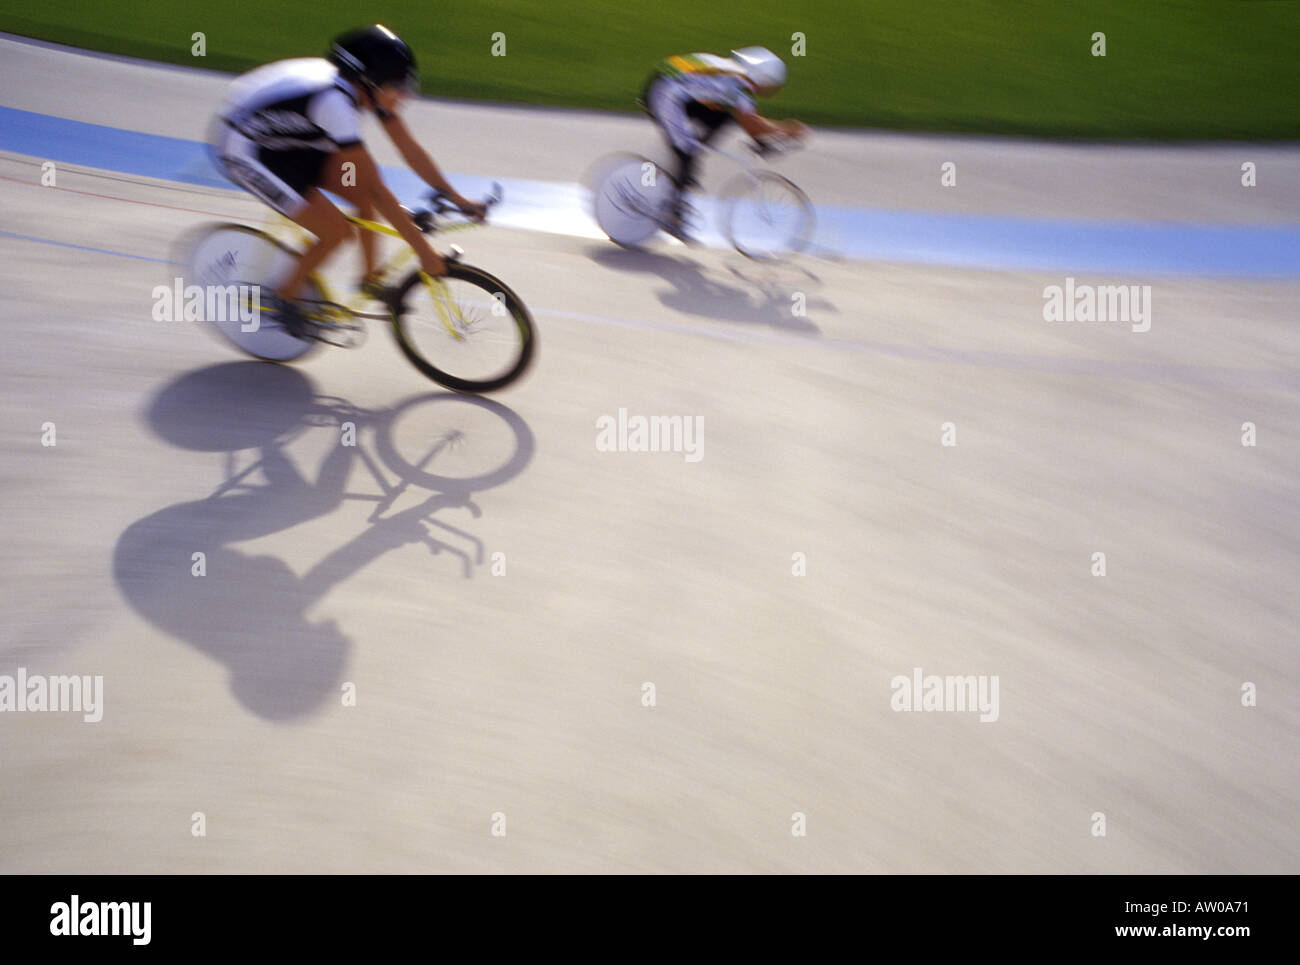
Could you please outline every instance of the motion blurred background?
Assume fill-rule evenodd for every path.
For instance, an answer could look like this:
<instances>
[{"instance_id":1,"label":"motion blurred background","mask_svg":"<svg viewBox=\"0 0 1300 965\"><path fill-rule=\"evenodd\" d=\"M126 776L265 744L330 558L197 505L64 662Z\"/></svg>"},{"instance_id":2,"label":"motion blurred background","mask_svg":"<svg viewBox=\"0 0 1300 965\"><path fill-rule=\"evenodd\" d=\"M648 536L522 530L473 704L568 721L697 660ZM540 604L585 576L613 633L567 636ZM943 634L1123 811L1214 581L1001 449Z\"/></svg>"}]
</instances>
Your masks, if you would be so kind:
<instances>
[{"instance_id":1,"label":"motion blurred background","mask_svg":"<svg viewBox=\"0 0 1300 965\"><path fill-rule=\"evenodd\" d=\"M791 59L791 81L772 111L824 125L1098 138L1300 138L1300 5L1294 2L1207 0L1091 0L1079 4L1048 0L803 0L797 5L739 0L662 0L648 5L597 0L390 0L366 5L344 0L228 0L219 5L195 0L136 0L126 3L50 0L0 10L0 30L110 52L235 72L286 56L317 56L346 25L382 21L408 40L422 61L422 84L426 95L626 110L651 64L672 53L756 44L787 52L796 31L805 36L807 56ZM483 59L498 32L504 34L507 55ZM1092 56L1092 35L1106 34L1105 58ZM195 30L206 35L206 57L191 53Z\"/></svg>"}]
</instances>

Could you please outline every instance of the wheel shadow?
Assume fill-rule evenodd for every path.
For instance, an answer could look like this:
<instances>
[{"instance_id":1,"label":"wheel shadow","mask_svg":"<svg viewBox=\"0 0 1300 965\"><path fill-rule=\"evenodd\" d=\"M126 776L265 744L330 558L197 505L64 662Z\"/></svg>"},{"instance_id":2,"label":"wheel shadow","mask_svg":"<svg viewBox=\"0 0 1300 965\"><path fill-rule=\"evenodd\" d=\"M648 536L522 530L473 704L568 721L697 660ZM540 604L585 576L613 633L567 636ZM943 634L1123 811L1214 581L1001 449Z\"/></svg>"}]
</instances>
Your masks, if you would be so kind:
<instances>
[{"instance_id":1,"label":"wheel shadow","mask_svg":"<svg viewBox=\"0 0 1300 965\"><path fill-rule=\"evenodd\" d=\"M473 495L516 477L531 461L535 441L524 420L497 401L443 392L417 394L383 410L362 410L340 399L317 395L309 378L289 367L257 362L232 362L200 369L165 385L149 402L145 421L165 445L222 454L224 479L205 497L165 507L127 527L116 543L112 564L116 586L134 610L159 629L203 652L226 668L234 697L248 710L270 721L290 721L310 714L339 693L352 642L333 619L314 621L306 615L332 589L393 549L417 542L455 561L457 575L468 579L484 561L484 545L470 530L438 515L482 516ZM374 503L364 528L343 545L326 552L301 576L276 555L239 548L238 544L288 530L336 511L348 499ZM337 440L314 467L293 453L296 447L320 452L321 432ZM370 492L349 492L349 479L360 475Z\"/></svg>"},{"instance_id":2,"label":"wheel shadow","mask_svg":"<svg viewBox=\"0 0 1300 965\"><path fill-rule=\"evenodd\" d=\"M720 320L762 325L796 334L819 335L822 331L802 312L836 312L835 306L815 292L821 285L820 279L806 268L795 263L768 265L748 261L737 255L720 270L708 269L690 257L647 250L622 249L609 243L591 245L587 255L599 266L613 271L656 275L672 286L655 293L664 306L686 314Z\"/></svg>"}]
</instances>

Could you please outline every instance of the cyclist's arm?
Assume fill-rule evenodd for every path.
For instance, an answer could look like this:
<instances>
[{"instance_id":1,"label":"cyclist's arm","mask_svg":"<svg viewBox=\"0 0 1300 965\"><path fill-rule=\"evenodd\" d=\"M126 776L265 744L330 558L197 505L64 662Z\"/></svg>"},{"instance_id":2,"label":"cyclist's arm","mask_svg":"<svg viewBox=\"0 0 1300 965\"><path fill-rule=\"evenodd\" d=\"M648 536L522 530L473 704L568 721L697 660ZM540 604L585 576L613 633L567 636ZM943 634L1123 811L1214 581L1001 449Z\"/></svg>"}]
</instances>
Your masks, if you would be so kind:
<instances>
[{"instance_id":1,"label":"cyclist's arm","mask_svg":"<svg viewBox=\"0 0 1300 965\"><path fill-rule=\"evenodd\" d=\"M375 163L363 144L357 144L338 151L336 158L338 165L350 162L355 165L357 188L370 194L376 208L418 255L424 270L432 274L443 274L445 270L442 260L412 220L409 213L385 185Z\"/></svg>"},{"instance_id":2,"label":"cyclist's arm","mask_svg":"<svg viewBox=\"0 0 1300 965\"><path fill-rule=\"evenodd\" d=\"M756 140L767 136L803 137L808 128L796 120L780 121L773 121L763 117L755 112L733 111L733 115L738 123L746 133Z\"/></svg>"},{"instance_id":3,"label":"cyclist's arm","mask_svg":"<svg viewBox=\"0 0 1300 965\"><path fill-rule=\"evenodd\" d=\"M381 121L382 126L409 167L427 184L444 195L461 209L472 207L474 203L460 195L446 180L431 157L415 140L401 118L394 114Z\"/></svg>"}]
</instances>

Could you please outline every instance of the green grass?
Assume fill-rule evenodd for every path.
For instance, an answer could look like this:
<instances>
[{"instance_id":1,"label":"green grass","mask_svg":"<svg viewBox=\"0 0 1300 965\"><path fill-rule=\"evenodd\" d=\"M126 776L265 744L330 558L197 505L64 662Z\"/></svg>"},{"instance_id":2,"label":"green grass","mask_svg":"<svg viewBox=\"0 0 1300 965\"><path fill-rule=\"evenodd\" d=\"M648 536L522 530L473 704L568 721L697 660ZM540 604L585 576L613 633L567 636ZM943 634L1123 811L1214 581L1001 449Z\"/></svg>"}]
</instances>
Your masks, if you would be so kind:
<instances>
[{"instance_id":1,"label":"green grass","mask_svg":"<svg viewBox=\"0 0 1300 965\"><path fill-rule=\"evenodd\" d=\"M342 0L232 0L217 4L192 0L14 0L27 8L0 12L0 29L78 46L236 72L273 59L319 53L333 35L370 18L387 24L408 39L420 59L426 95L627 110L650 66L665 54L760 44L789 53L794 32L806 35L806 56L790 58L790 83L770 112L819 124L1096 138L1251 139L1300 138L1300 0L803 0L656 0L381 0L371 5ZM1106 32L1107 56L1090 56L1093 32ZM206 34L207 57L191 56L191 34ZM505 34L506 57L492 56L492 36Z\"/></svg>"}]
</instances>

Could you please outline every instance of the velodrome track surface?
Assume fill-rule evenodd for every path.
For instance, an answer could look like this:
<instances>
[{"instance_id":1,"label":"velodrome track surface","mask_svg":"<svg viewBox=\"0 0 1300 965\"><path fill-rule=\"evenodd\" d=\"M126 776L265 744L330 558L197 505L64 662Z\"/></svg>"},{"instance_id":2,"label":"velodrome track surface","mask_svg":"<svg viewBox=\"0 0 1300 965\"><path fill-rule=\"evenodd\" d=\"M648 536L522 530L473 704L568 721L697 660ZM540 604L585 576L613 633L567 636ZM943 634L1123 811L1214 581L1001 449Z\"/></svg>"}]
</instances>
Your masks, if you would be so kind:
<instances>
[{"instance_id":1,"label":"velodrome track surface","mask_svg":"<svg viewBox=\"0 0 1300 965\"><path fill-rule=\"evenodd\" d=\"M825 257L763 270L723 251L666 246L638 255L580 235L495 227L456 239L526 298L541 329L541 353L528 380L485 401L446 394L416 374L378 325L360 351L324 350L292 368L247 362L188 324L153 322L151 289L171 278L170 245L183 230L213 220L260 220L258 204L228 190L119 173L113 164L59 167L57 189L39 187L40 153L0 155L0 320L4 328L0 673L103 674L104 720L63 713L0 713L0 872L306 871L1292 872L1300 871L1296 619L1300 278L979 268ZM1300 150L1251 146L1143 148L825 133L786 169L819 203L864 209L1278 227L1300 224ZM198 139L223 78L0 40L0 106L175 138ZM597 155L652 143L638 118L420 102L413 122L447 172L571 183ZM1152 327L1042 321L1043 289L1069 274L1086 283L1152 285ZM892 677L924 673L999 676L999 717L891 711ZM618 413L703 416L703 455L597 452L596 418ZM959 188L939 189L938 164L957 160ZM357 422L359 446L339 446L339 421ZM1240 187L1241 161L1258 162L1259 187ZM208 576L191 577L191 553L202 551ZM791 316L792 293L806 294L807 317ZM1241 445L1242 422L1257 426L1258 446ZM1242 683L1258 688L1258 707L1242 707ZM807 836L791 835L792 813L807 815ZM944 422L955 423L957 446L940 446ZM792 553L806 553L807 575L792 576ZM41 446L44 423L56 423L57 446ZM194 811L206 815L206 837L190 834Z\"/></svg>"}]
</instances>

